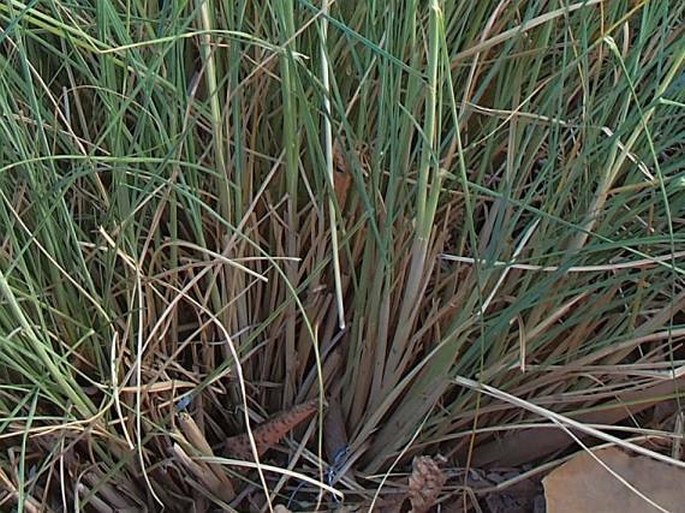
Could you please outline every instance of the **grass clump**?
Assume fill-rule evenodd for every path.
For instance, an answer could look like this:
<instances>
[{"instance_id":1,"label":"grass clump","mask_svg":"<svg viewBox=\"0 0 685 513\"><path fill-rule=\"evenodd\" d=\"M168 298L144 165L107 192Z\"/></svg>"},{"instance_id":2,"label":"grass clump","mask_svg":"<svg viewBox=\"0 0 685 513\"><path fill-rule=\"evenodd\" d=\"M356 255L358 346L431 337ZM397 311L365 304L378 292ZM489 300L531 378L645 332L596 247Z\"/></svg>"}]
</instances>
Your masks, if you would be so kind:
<instances>
[{"instance_id":1,"label":"grass clump","mask_svg":"<svg viewBox=\"0 0 685 513\"><path fill-rule=\"evenodd\" d=\"M310 509L332 497L326 484L336 486L353 503L369 498L415 455L442 452L450 466L539 463L564 450L573 440L543 420L558 422L557 413L588 424L623 425L634 445L648 425L667 438L668 423L654 418L655 404L678 410L685 331L683 278L685 189L683 170L683 6L666 2L451 2L337 2L324 6L303 0L213 2L9 2L0 5L0 237L0 478L3 506L25 511L74 509L198 510L265 508L278 503ZM250 451L239 458L223 446L228 437L244 435L240 446ZM284 415L262 429L256 427L279 411Z\"/></svg>"}]
</instances>

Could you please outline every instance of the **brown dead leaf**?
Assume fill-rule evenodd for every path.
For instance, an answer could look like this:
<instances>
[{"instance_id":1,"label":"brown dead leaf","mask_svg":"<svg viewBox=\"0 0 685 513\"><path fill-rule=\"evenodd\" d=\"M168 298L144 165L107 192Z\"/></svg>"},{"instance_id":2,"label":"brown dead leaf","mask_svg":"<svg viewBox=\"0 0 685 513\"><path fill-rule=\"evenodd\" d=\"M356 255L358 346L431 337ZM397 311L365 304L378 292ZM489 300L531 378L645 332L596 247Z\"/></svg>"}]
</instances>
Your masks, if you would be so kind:
<instances>
[{"instance_id":1,"label":"brown dead leaf","mask_svg":"<svg viewBox=\"0 0 685 513\"><path fill-rule=\"evenodd\" d=\"M424 513L437 502L447 477L432 458L428 456L420 456L413 459L413 471L409 478L408 496L412 507L411 513Z\"/></svg>"},{"instance_id":2,"label":"brown dead leaf","mask_svg":"<svg viewBox=\"0 0 685 513\"><path fill-rule=\"evenodd\" d=\"M253 430L253 435L258 455L261 456L271 447L275 445L288 434L287 433L303 422L308 419L317 411L319 399L313 399L295 407L267 421ZM226 442L226 450L228 455L234 458L249 459L252 455L252 451L249 438L247 434L229 437Z\"/></svg>"},{"instance_id":3,"label":"brown dead leaf","mask_svg":"<svg viewBox=\"0 0 685 513\"><path fill-rule=\"evenodd\" d=\"M611 473L590 455L584 451L549 474L543 481L547 506L547 513L570 513L591 512L614 513L653 513L666 511L670 513L685 513L685 469L659 462L644 456L631 456L616 447L596 451L594 455L619 476L662 509L655 507Z\"/></svg>"}]
</instances>

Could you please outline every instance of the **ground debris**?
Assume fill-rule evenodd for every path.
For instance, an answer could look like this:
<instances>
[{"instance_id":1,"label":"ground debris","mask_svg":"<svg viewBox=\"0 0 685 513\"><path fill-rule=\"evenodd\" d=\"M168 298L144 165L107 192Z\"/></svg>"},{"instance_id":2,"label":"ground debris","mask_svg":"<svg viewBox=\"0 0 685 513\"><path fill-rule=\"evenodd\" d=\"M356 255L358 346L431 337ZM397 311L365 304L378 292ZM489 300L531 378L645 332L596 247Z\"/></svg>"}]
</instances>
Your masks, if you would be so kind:
<instances>
[{"instance_id":1,"label":"ground debris","mask_svg":"<svg viewBox=\"0 0 685 513\"><path fill-rule=\"evenodd\" d=\"M685 489L682 485L685 480L685 469L641 455L633 456L615 447L609 447L592 452L583 451L553 471L543 480L548 513L566 513L586 511L600 511L604 513L651 513L661 512L680 513L685 512Z\"/></svg>"},{"instance_id":2,"label":"ground debris","mask_svg":"<svg viewBox=\"0 0 685 513\"><path fill-rule=\"evenodd\" d=\"M413 463L413 471L409 478L408 496L412 507L411 513L425 513L439 498L447 477L434 460L428 456L415 457Z\"/></svg>"}]
</instances>

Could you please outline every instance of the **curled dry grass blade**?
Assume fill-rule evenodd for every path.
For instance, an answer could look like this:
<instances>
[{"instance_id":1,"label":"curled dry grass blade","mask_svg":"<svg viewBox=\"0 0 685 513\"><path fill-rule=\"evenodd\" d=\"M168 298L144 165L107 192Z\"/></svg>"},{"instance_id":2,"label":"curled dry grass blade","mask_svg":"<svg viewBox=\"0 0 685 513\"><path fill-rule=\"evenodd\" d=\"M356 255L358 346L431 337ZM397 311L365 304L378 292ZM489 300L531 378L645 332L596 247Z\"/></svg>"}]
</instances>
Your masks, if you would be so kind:
<instances>
[{"instance_id":1,"label":"curled dry grass blade","mask_svg":"<svg viewBox=\"0 0 685 513\"><path fill-rule=\"evenodd\" d=\"M685 338L683 124L683 5L658 2L501 2L311 2L307 0L211 2L10 2L0 4L0 474L3 498L28 512L42 501L53 510L107 506L178 511L295 503L308 508L331 498L329 483L351 492L353 500L372 499L377 489L368 476L404 466L420 453L444 452L450 465L486 464L500 448L542 432L535 423L555 415L587 424L621 424L626 438L646 427L665 432L648 413L658 404L679 403ZM266 453L251 429L263 419L302 404L317 404L317 414ZM534 463L568 446L564 437L548 437L545 451L516 453L519 463ZM245 442L244 463L221 451L230 436ZM323 423L326 398L336 402L336 425Z\"/></svg>"}]
</instances>

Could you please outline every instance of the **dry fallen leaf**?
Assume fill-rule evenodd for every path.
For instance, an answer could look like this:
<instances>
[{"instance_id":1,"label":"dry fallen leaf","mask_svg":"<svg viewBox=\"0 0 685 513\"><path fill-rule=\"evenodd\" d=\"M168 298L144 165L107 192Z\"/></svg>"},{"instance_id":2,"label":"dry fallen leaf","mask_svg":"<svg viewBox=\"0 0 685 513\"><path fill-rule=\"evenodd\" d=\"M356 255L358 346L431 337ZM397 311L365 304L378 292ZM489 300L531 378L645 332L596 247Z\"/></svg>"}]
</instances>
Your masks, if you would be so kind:
<instances>
[{"instance_id":1,"label":"dry fallen leaf","mask_svg":"<svg viewBox=\"0 0 685 513\"><path fill-rule=\"evenodd\" d=\"M549 474L543 481L547 506L547 513L574 513L591 512L614 513L654 513L658 512L685 513L685 469L657 461L644 456L630 456L616 447L595 451L594 455L598 458L609 468L650 500L659 505L660 509L652 505L607 470L591 455L584 451Z\"/></svg>"}]
</instances>

